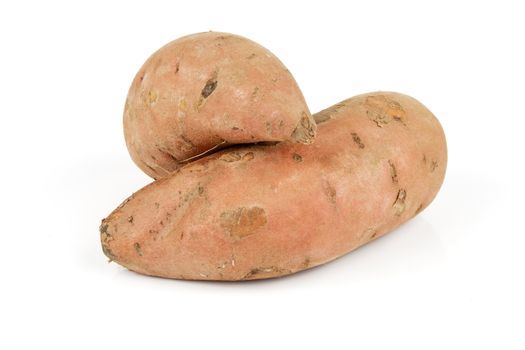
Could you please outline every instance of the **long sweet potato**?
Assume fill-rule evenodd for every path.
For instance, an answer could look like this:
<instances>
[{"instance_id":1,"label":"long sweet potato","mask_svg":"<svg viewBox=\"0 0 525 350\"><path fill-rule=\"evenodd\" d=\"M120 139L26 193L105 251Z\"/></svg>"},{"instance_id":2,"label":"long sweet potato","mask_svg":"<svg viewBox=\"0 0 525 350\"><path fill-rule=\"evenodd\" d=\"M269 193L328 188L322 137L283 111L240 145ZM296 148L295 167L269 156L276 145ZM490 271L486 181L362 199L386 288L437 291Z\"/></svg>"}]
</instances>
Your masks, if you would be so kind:
<instances>
[{"instance_id":1,"label":"long sweet potato","mask_svg":"<svg viewBox=\"0 0 525 350\"><path fill-rule=\"evenodd\" d=\"M103 221L100 228L103 250L108 257L131 270L150 275L182 279L223 280L246 280L282 276L325 263L385 234L416 215L432 201L443 181L447 162L447 153L444 133L438 121L429 110L413 98L396 93L376 92L351 98L314 115L319 127L316 141L310 145L287 142L271 145L257 145L232 147L205 157L180 168L172 174L147 186L130 197Z\"/></svg>"}]
</instances>

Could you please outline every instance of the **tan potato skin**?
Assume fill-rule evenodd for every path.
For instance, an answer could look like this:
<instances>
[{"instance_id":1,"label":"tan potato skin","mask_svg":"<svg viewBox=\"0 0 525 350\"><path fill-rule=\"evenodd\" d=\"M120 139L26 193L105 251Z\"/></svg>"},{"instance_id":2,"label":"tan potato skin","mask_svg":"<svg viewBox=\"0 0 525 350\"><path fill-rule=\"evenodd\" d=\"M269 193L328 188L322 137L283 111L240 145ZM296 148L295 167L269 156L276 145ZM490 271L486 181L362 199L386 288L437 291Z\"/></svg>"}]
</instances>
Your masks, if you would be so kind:
<instances>
[{"instance_id":1,"label":"tan potato skin","mask_svg":"<svg viewBox=\"0 0 525 350\"><path fill-rule=\"evenodd\" d=\"M134 162L146 173L154 178L164 177L181 166L181 162L204 152L233 144L290 140L303 143L311 143L315 133L315 125L302 94L290 72L270 51L248 39L227 33L207 32L187 36L169 43L153 54L138 72L130 87L124 110L124 130L127 147Z\"/></svg>"},{"instance_id":2,"label":"tan potato skin","mask_svg":"<svg viewBox=\"0 0 525 350\"><path fill-rule=\"evenodd\" d=\"M134 194L101 223L101 238L104 251L108 257L131 270L144 274L179 279L212 280L243 280L269 278L286 275L328 262L392 230L416 215L432 201L443 182L447 161L445 136L437 119L419 102L408 96L387 92L377 92L354 97L314 115L319 124L315 144L282 143L272 146L246 146L224 150L185 166L169 177L156 181Z\"/></svg>"}]
</instances>

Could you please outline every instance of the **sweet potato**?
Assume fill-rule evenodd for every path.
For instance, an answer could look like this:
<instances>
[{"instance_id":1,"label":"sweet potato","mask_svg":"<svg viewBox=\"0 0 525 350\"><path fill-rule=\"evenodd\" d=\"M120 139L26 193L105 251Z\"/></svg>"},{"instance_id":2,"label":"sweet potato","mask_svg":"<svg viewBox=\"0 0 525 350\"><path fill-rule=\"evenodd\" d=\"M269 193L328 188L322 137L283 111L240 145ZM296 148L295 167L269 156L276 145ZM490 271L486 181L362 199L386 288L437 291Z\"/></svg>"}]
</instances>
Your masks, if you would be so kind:
<instances>
[{"instance_id":1,"label":"sweet potato","mask_svg":"<svg viewBox=\"0 0 525 350\"><path fill-rule=\"evenodd\" d=\"M208 32L183 37L168 44L152 55L138 72L130 87L124 110L124 128L126 143L133 160L143 171L154 178L164 177L176 169L187 160L204 153L233 144L252 143L260 141L279 141L290 140L309 144L315 135L315 125L302 94L290 72L273 54L261 46L245 38L225 33Z\"/></svg>"},{"instance_id":2,"label":"sweet potato","mask_svg":"<svg viewBox=\"0 0 525 350\"><path fill-rule=\"evenodd\" d=\"M410 97L396 93L376 92L351 98L314 115L319 127L316 141L310 145L284 142L274 145L258 145L231 147L198 160L179 169L169 176L147 186L130 197L103 221L100 229L103 249L108 257L131 270L149 275L181 279L212 280L247 280L283 276L328 262L390 231L419 213L432 201L443 181L447 162L445 137L438 120L421 103Z\"/></svg>"}]
</instances>

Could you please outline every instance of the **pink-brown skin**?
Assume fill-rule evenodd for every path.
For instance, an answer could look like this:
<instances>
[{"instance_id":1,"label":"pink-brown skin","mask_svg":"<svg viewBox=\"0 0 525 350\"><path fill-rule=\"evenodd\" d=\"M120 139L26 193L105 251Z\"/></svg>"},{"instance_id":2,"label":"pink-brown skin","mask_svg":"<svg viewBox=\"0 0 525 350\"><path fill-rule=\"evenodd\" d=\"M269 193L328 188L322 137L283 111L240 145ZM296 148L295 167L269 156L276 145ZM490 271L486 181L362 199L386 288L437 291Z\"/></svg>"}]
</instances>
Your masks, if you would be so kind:
<instances>
[{"instance_id":1,"label":"pink-brown skin","mask_svg":"<svg viewBox=\"0 0 525 350\"><path fill-rule=\"evenodd\" d=\"M207 32L187 36L171 42L152 55L138 72L129 90L124 113L124 129L127 146L133 160L144 172L154 178L164 177L178 168L189 158L233 144L253 143L261 141L281 141L288 140L308 144L314 139L315 125L302 94L290 72L271 52L246 38L226 33Z\"/></svg>"},{"instance_id":2,"label":"pink-brown skin","mask_svg":"<svg viewBox=\"0 0 525 350\"><path fill-rule=\"evenodd\" d=\"M129 269L144 274L179 279L210 280L238 280L261 279L286 275L328 262L392 230L416 215L433 200L443 182L447 161L445 136L438 121L429 110L413 98L396 93L378 92L354 97L315 115L319 125L316 140L312 145L285 143L269 146L248 146L232 148L213 154L183 167L169 177L156 181L134 194L101 223L101 237L103 249L108 257Z\"/></svg>"}]
</instances>

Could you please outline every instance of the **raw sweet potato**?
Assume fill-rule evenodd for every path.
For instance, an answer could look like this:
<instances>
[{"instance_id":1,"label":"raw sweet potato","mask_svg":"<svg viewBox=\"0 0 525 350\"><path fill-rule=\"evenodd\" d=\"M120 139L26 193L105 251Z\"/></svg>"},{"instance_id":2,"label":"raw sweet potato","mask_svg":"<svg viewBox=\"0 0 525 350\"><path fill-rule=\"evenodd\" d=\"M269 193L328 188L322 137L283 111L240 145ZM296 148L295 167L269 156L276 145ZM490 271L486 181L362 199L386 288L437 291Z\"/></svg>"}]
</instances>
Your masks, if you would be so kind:
<instances>
[{"instance_id":1,"label":"raw sweet potato","mask_svg":"<svg viewBox=\"0 0 525 350\"><path fill-rule=\"evenodd\" d=\"M311 145L283 142L273 145L258 145L231 147L188 164L167 177L150 184L130 197L103 221L100 229L103 249L108 257L131 270L150 275L181 279L222 280L246 280L282 276L325 263L385 234L416 215L432 201L443 181L447 160L445 137L438 120L421 103L410 97L396 93L376 92L351 98L315 115L318 126L316 141Z\"/></svg>"},{"instance_id":2,"label":"raw sweet potato","mask_svg":"<svg viewBox=\"0 0 525 350\"><path fill-rule=\"evenodd\" d=\"M290 72L273 54L261 46L247 39L232 34L209 32L183 37L168 44L152 55L138 72L130 88L124 109L124 129L127 146L133 160L145 172L154 178L164 177L176 169L189 158L233 144L253 143L260 141L279 141L290 140L303 143L311 143L315 133L315 124L305 102L302 94Z\"/></svg>"}]
</instances>

